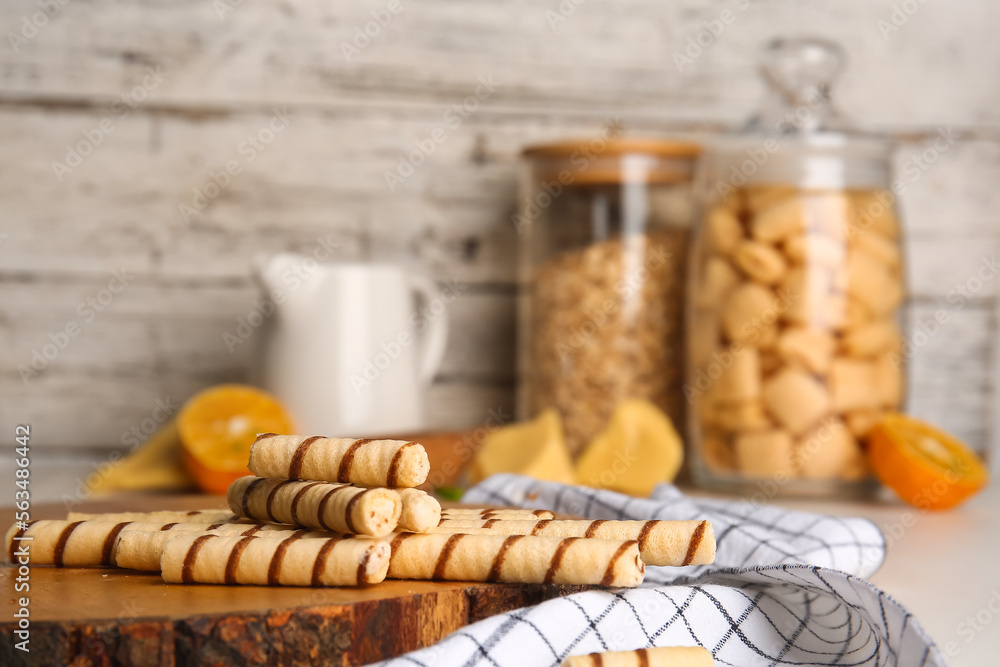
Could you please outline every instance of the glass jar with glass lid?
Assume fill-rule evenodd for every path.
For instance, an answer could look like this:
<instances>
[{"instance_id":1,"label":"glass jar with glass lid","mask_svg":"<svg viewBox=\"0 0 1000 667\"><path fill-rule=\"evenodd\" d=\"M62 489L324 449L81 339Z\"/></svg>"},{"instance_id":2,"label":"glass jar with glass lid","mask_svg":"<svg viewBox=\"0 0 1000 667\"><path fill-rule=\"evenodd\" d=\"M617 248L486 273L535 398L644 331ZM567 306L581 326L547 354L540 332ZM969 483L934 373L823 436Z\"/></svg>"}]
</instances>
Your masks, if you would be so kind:
<instances>
[{"instance_id":1,"label":"glass jar with glass lid","mask_svg":"<svg viewBox=\"0 0 1000 667\"><path fill-rule=\"evenodd\" d=\"M741 132L718 140L705 153L699 178L699 205L690 253L687 334L688 368L685 391L688 406L689 448L693 476L700 484L751 492L767 481L769 492L800 494L864 491L874 487L865 455L865 436L883 414L903 408L906 366L901 351L900 311L906 294L900 223L891 186L889 144L880 138L851 131L829 103L829 88L842 66L843 56L838 46L818 39L774 41L765 51L762 69L770 89L765 107Z\"/></svg>"}]
</instances>

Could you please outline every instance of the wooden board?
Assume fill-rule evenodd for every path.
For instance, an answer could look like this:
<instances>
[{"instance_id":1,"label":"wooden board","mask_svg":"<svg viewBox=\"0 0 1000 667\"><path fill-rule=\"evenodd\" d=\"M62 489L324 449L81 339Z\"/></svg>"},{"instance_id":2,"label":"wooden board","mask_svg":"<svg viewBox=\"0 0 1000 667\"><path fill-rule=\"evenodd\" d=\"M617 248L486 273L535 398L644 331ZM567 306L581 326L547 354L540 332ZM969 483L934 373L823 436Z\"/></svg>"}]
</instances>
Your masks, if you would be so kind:
<instances>
[{"instance_id":1,"label":"wooden board","mask_svg":"<svg viewBox=\"0 0 1000 667\"><path fill-rule=\"evenodd\" d=\"M4 665L35 664L208 665L245 664L261 665L366 664L430 645L455 630L492 615L581 590L585 586L552 586L392 580L367 588L311 588L203 585L187 586L165 584L158 575L123 570L37 567L30 570L30 654L15 650L13 615L18 596L13 587L17 571L8 564L0 569L0 589L5 592L0 605L0 663ZM80 505L79 511L149 511L157 509L190 509L223 506L217 496L158 497L146 495ZM66 510L60 505L33 507L32 518L63 518Z\"/></svg>"}]
</instances>

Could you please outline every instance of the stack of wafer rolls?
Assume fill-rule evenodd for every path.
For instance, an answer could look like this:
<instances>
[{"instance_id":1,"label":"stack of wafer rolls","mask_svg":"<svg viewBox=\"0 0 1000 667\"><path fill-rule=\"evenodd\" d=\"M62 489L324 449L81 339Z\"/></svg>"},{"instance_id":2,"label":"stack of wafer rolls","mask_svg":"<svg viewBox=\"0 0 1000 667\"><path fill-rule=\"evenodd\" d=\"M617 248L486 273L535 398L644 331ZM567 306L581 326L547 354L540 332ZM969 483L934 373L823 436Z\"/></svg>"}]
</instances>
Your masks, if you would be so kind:
<instances>
[{"instance_id":1,"label":"stack of wafer rolls","mask_svg":"<svg viewBox=\"0 0 1000 667\"><path fill-rule=\"evenodd\" d=\"M257 476L240 479L229 488L228 498L231 509L238 516L255 520L287 523L310 528L377 536L384 535L396 529L421 532L438 524L441 509L439 503L426 493L413 488L426 481L429 465L425 450L419 443L397 440L382 440L260 434L252 447L248 467Z\"/></svg>"},{"instance_id":2,"label":"stack of wafer rolls","mask_svg":"<svg viewBox=\"0 0 1000 667\"><path fill-rule=\"evenodd\" d=\"M381 540L390 555L388 578L407 579L531 583L567 583L612 586L635 586L643 580L644 568L635 541L517 536L490 534L439 534L395 533L391 542ZM126 530L120 532L115 546L116 562L119 567L151 571L163 570L165 581L183 582L176 568L168 575L166 553L181 537L189 547L198 537L217 536L227 540L211 542L218 547L209 555L197 555L204 564L192 572L187 581L203 583L289 584L302 578L278 580L274 574L270 580L262 580L260 574L225 578L223 558L242 540L244 544L255 544L254 539L270 544L284 541L290 544L334 539L368 545L378 540L366 537L338 535L323 531L289 530L260 531L253 534L224 535L214 530L203 532ZM346 545L331 551L330 558L348 553ZM295 546L295 553L314 554L304 546Z\"/></svg>"},{"instance_id":3,"label":"stack of wafer rolls","mask_svg":"<svg viewBox=\"0 0 1000 667\"><path fill-rule=\"evenodd\" d=\"M384 551L388 555L387 576L392 578L527 583L566 583L633 587L642 581L645 567L638 540L604 538L627 533L628 525L605 529L605 536L561 536L506 534L482 527L468 527L461 532L395 533L382 539L320 531L295 530L283 525L235 523L212 524L133 522L92 521L38 521L21 530L11 529L7 535L7 549L13 561L14 535L33 538L32 563L62 566L109 566L162 572L168 582L309 585L349 585L372 583L379 577L377 566ZM659 540L685 522L657 522L645 534ZM215 544L201 556L201 548L178 556L176 542L190 550L199 538L207 538L197 544ZM299 542L346 542L341 546L293 546ZM714 546L708 523L692 522L703 527L704 542ZM595 522L565 522L564 534L580 530L571 524ZM291 554L287 574L281 574L286 551ZM268 570L258 561L269 553ZM698 555L702 547L689 545L687 549ZM522 522L493 520L495 525ZM370 554L362 567L363 555Z\"/></svg>"},{"instance_id":4,"label":"stack of wafer rolls","mask_svg":"<svg viewBox=\"0 0 1000 667\"><path fill-rule=\"evenodd\" d=\"M162 572L165 580L172 582L310 585L350 585L373 582L379 569L361 571L361 557L370 554L365 566L374 568L385 552L388 575L394 578L540 583L568 583L631 587L641 582L645 570L635 541L527 536L399 533L393 535L391 543L366 537L339 535L323 531L287 530L278 525L214 524L159 524L148 522L40 521L22 531L10 530L7 537L8 553L13 552L15 534L33 537L33 563L80 566L116 565L123 568ZM323 551L317 544L298 545L298 541L333 541L346 543ZM207 551L191 550L199 538L218 537ZM326 572L321 578L305 580L306 565ZM263 554L270 554L269 569L258 562ZM183 557L175 544L186 545ZM342 561L346 558L352 567L345 570ZM186 557L188 574L183 574Z\"/></svg>"},{"instance_id":5,"label":"stack of wafer rolls","mask_svg":"<svg viewBox=\"0 0 1000 667\"><path fill-rule=\"evenodd\" d=\"M370 585L387 578L552 584L586 584L618 587L639 585L647 564L682 565L711 563L716 543L708 521L563 521L547 510L464 508L443 510L434 498L413 486L426 480L428 464L422 446L405 441L262 435L253 446L250 469L257 474L233 481L226 495L230 510L99 514L72 513L67 520L35 522L8 530L5 546L12 562L21 539L31 539L31 564L63 566L111 566L159 573L170 583L330 586Z\"/></svg>"},{"instance_id":6,"label":"stack of wafer rolls","mask_svg":"<svg viewBox=\"0 0 1000 667\"><path fill-rule=\"evenodd\" d=\"M591 538L618 540L636 540L643 560L647 564L661 566L681 566L711 564L715 559L715 537L709 521L677 521L545 520L533 521L494 519L465 521L444 518L434 532L444 533L467 532L471 530L481 530L510 535L522 535Z\"/></svg>"}]
</instances>

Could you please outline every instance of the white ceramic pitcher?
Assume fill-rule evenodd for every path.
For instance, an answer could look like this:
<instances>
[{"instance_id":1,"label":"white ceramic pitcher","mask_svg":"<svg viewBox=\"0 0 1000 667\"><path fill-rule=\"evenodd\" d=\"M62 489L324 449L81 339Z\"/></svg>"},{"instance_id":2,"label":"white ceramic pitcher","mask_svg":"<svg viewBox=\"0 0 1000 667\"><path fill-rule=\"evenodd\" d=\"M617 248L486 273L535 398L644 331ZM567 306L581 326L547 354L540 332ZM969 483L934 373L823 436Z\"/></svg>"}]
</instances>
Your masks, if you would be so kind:
<instances>
[{"instance_id":1,"label":"white ceramic pitcher","mask_svg":"<svg viewBox=\"0 0 1000 667\"><path fill-rule=\"evenodd\" d=\"M455 297L438 289L433 281L387 263L320 263L308 257L285 253L256 260L256 274L267 299L275 303L275 310L260 331L258 382L290 408L300 433L334 436L357 437L417 431L425 428L425 399L427 390L441 362L447 339L448 319L447 304Z\"/></svg>"}]
</instances>

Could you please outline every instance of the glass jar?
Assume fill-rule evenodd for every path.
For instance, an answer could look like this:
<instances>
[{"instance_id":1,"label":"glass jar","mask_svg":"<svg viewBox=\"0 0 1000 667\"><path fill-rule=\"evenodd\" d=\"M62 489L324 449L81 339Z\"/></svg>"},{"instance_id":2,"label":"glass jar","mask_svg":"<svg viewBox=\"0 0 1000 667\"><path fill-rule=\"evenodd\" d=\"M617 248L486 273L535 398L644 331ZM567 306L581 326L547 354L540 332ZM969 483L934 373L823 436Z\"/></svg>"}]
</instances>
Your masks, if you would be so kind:
<instances>
[{"instance_id":1,"label":"glass jar","mask_svg":"<svg viewBox=\"0 0 1000 667\"><path fill-rule=\"evenodd\" d=\"M741 492L763 490L770 494L833 494L874 488L864 449L866 434L884 413L903 409L905 379L900 316L905 292L901 229L890 184L889 144L845 130L826 94L843 61L839 47L819 40L774 41L766 51L762 69L772 89L768 104L743 133L723 139L705 153L699 178L700 220L692 236L688 305L688 373L686 385L692 475L702 484Z\"/></svg>"},{"instance_id":2,"label":"glass jar","mask_svg":"<svg viewBox=\"0 0 1000 667\"><path fill-rule=\"evenodd\" d=\"M606 424L617 404L627 398L645 398L661 408L681 430L685 414L683 400L683 308L686 256L691 215L693 166L699 146L675 141L605 138L585 142L568 142L532 147L524 151L520 211L514 218L520 237L519 368L518 415L527 419L548 408L555 408L562 417L567 445L577 455Z\"/></svg>"}]
</instances>

